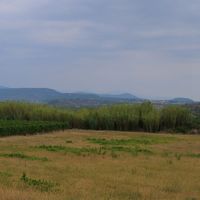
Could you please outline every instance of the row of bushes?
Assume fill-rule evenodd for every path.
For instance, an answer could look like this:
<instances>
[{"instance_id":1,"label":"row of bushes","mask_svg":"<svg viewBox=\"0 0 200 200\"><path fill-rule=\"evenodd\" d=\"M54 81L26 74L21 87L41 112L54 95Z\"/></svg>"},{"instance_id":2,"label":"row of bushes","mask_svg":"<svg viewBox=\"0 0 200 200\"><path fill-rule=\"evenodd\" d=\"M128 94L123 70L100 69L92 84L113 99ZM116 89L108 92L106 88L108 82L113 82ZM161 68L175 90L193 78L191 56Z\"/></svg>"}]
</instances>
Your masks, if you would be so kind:
<instances>
[{"instance_id":1,"label":"row of bushes","mask_svg":"<svg viewBox=\"0 0 200 200\"><path fill-rule=\"evenodd\" d=\"M22 132L22 133L29 132L37 132L61 129L66 128L92 129L97 130L109 130L132 131L142 131L155 132L167 130L178 131L184 132L197 127L198 125L198 120L194 118L194 117L188 109L182 106L168 106L161 109L156 108L152 104L148 102L141 104L137 104L127 105L123 104L119 105L107 106L97 108L89 109L72 110L55 108L44 105L10 102L0 103L0 120L13 120L22 121L24 122L19 122L12 126L8 123L7 129L0 129L0 132L4 132L9 131L9 133ZM18 123L20 128L16 128ZM25 121L30 123L26 125ZM33 122L35 121L41 121L39 122Z\"/></svg>"},{"instance_id":2,"label":"row of bushes","mask_svg":"<svg viewBox=\"0 0 200 200\"><path fill-rule=\"evenodd\" d=\"M63 130L68 128L68 124L63 122L54 122L36 121L25 121L7 120L0 120L0 136L4 136L19 135L33 134L36 133L46 132L59 130Z\"/></svg>"}]
</instances>

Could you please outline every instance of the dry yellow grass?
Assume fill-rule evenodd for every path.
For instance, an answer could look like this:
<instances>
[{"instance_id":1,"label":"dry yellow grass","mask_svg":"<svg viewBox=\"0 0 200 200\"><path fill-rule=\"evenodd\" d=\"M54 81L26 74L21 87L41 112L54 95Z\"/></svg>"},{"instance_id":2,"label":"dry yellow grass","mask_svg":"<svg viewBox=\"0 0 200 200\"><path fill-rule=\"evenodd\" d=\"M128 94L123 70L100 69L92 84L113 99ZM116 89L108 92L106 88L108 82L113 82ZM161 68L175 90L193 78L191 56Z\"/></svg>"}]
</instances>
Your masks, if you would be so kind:
<instances>
[{"instance_id":1,"label":"dry yellow grass","mask_svg":"<svg viewBox=\"0 0 200 200\"><path fill-rule=\"evenodd\" d=\"M10 137L0 139L0 200L63 200L167 200L200 200L200 136L188 135L147 134L143 133L110 132L85 131L71 130L72 131L58 132L45 135ZM20 179L24 171L31 180L45 180L57 184L52 190L44 191L32 184L28 184ZM114 144L104 145L88 141L88 138L103 138L109 141L128 140L136 139L135 143ZM68 148L77 149L84 147L86 149L100 148L100 146L108 147L105 153L92 152L76 153L68 151ZM15 152L31 157L47 158L49 161L33 160L14 156L10 158L4 155L17 153ZM65 147L66 149L51 151L40 148L36 148L41 145ZM138 142L137 138L141 140L148 138L154 138L154 142L145 144L145 142ZM135 153L128 152L130 148L143 149L149 150L151 153L139 150ZM110 147L126 148L124 150L109 150Z\"/></svg>"}]
</instances>

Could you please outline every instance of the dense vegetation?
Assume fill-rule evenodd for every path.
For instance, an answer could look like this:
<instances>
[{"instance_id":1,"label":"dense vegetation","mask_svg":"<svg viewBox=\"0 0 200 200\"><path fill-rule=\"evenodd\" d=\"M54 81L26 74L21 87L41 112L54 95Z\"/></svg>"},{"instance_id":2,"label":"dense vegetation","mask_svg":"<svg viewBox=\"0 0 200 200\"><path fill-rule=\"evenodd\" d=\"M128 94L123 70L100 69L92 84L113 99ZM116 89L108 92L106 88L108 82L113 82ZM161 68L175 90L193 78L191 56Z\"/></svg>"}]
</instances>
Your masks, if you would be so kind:
<instances>
[{"instance_id":1,"label":"dense vegetation","mask_svg":"<svg viewBox=\"0 0 200 200\"><path fill-rule=\"evenodd\" d=\"M182 106L168 106L162 109L158 109L148 102L141 104L135 104L131 105L127 104L108 106L90 109L70 110L51 107L45 105L11 102L0 103L0 135L9 135L31 133L41 132L71 128L83 129L104 130L136 131L146 131L150 132L167 131L172 131L187 132L192 129L198 129L199 120L186 108Z\"/></svg>"},{"instance_id":2,"label":"dense vegetation","mask_svg":"<svg viewBox=\"0 0 200 200\"><path fill-rule=\"evenodd\" d=\"M164 130L179 131L186 131L194 127L193 120L194 122L193 116L189 110L181 106L169 106L162 109L158 109L154 107L151 103L147 102L148 103L129 105L118 105L102 107L94 109L83 109L76 112L72 121L71 126L72 127L84 129L107 130L133 131L142 131L155 132Z\"/></svg>"},{"instance_id":3,"label":"dense vegetation","mask_svg":"<svg viewBox=\"0 0 200 200\"><path fill-rule=\"evenodd\" d=\"M67 128L68 128L68 124L63 122L55 122L37 121L25 121L7 120L0 120L0 134L1 136L18 135L32 134L42 132L46 132L59 130L63 130Z\"/></svg>"}]
</instances>

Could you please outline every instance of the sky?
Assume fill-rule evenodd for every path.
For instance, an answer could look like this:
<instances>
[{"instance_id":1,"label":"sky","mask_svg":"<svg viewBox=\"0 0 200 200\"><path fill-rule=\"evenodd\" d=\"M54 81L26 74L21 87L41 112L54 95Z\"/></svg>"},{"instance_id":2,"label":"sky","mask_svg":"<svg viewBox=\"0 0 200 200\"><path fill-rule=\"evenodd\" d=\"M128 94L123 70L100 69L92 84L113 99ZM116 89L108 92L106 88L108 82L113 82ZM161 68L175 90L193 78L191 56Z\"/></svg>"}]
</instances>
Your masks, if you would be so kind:
<instances>
[{"instance_id":1,"label":"sky","mask_svg":"<svg viewBox=\"0 0 200 200\"><path fill-rule=\"evenodd\" d=\"M117 93L128 92L141 97L165 98L178 97L187 97L200 100L199 88L200 84L200 0L58 0L0 0L0 85L11 87L45 87L67 92L75 92L80 91L102 93Z\"/></svg>"}]
</instances>

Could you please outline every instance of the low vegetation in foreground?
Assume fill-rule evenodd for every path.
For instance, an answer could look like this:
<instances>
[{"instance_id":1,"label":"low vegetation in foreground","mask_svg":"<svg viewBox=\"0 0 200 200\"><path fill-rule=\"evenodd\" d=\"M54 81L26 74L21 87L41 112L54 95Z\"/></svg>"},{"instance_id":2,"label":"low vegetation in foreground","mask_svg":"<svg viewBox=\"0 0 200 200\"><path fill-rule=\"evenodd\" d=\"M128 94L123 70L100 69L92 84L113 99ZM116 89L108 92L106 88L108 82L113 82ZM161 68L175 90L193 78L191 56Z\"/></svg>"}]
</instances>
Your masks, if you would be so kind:
<instances>
[{"instance_id":1,"label":"low vegetation in foreground","mask_svg":"<svg viewBox=\"0 0 200 200\"><path fill-rule=\"evenodd\" d=\"M2 200L67 200L91 200L95 199L100 200L104 199L115 200L193 200L198 200L200 196L200 184L199 180L200 174L200 139L198 135L180 135L136 133L103 131L83 131L67 130L67 131L41 135L32 136L10 137L0 138L0 196Z\"/></svg>"},{"instance_id":2,"label":"low vegetation in foreground","mask_svg":"<svg viewBox=\"0 0 200 200\"><path fill-rule=\"evenodd\" d=\"M158 132L162 131L187 133L192 132L199 133L200 118L194 115L190 110L183 106L168 106L161 109L156 108L152 104L148 102L140 104L127 104L108 106L90 109L83 109L73 110L51 107L44 105L24 103L14 102L2 102L0 105L0 136L23 134L30 134L53 131L57 130L72 129L108 130L127 131L135 131Z\"/></svg>"}]
</instances>

